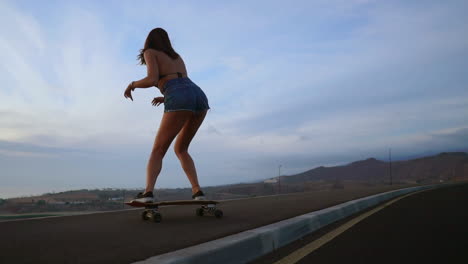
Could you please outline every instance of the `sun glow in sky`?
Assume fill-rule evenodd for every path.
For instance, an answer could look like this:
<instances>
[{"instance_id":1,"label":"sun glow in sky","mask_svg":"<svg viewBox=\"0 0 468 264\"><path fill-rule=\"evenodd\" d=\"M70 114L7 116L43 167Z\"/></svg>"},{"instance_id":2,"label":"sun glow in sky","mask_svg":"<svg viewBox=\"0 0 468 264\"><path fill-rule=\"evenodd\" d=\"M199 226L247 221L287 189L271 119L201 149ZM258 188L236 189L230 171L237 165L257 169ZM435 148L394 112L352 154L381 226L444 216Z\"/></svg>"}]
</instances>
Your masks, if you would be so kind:
<instances>
[{"instance_id":1,"label":"sun glow in sky","mask_svg":"<svg viewBox=\"0 0 468 264\"><path fill-rule=\"evenodd\" d=\"M122 96L128 82L145 77L146 67L137 65L136 57L150 29L161 27L167 30L174 48L184 58L190 78L204 90L208 97L211 109L190 148L202 185L215 185L259 180L277 175L279 163L285 175L297 173L322 165L342 164L370 157L385 159L391 147L396 159L436 152L468 149L468 25L466 1L380 1L366 0L270 1L1 1L0 22L0 198L72 189L116 187L138 188L144 186L146 164L164 109L151 106L151 100L160 94L157 89L136 89L133 103ZM189 183L171 148L166 156L156 188L188 187Z\"/></svg>"}]
</instances>

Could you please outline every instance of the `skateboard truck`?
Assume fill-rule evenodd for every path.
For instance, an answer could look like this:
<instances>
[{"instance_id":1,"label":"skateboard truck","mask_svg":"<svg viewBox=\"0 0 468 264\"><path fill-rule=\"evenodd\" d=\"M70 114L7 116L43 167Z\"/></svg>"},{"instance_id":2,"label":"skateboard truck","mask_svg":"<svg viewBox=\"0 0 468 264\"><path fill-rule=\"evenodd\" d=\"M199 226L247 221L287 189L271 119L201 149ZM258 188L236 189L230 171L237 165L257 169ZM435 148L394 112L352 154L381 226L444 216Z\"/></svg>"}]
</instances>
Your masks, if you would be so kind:
<instances>
[{"instance_id":1,"label":"skateboard truck","mask_svg":"<svg viewBox=\"0 0 468 264\"><path fill-rule=\"evenodd\" d=\"M213 215L218 218L220 218L224 215L223 214L222 210L217 209L215 204L209 204L207 205L202 205L201 208L197 208L196 211L196 215L199 216L203 216L205 213Z\"/></svg>"}]
</instances>

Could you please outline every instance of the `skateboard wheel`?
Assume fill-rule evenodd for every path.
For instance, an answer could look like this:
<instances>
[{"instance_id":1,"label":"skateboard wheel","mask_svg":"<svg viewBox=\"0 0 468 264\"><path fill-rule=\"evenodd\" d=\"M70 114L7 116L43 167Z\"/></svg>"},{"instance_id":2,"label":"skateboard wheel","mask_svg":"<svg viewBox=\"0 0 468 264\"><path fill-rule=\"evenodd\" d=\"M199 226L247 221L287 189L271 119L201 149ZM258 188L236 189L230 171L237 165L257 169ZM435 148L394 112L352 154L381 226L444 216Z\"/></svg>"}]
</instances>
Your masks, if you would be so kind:
<instances>
[{"instance_id":1,"label":"skateboard wheel","mask_svg":"<svg viewBox=\"0 0 468 264\"><path fill-rule=\"evenodd\" d=\"M154 222L158 223L162 221L162 216L161 214L157 212L153 212L152 217Z\"/></svg>"},{"instance_id":2,"label":"skateboard wheel","mask_svg":"<svg viewBox=\"0 0 468 264\"><path fill-rule=\"evenodd\" d=\"M204 211L203 208L197 208L196 211L196 215L199 216L203 216L204 215Z\"/></svg>"},{"instance_id":3,"label":"skateboard wheel","mask_svg":"<svg viewBox=\"0 0 468 264\"><path fill-rule=\"evenodd\" d=\"M145 221L149 219L148 212L146 209L141 215L142 216L142 220L144 220Z\"/></svg>"},{"instance_id":4,"label":"skateboard wheel","mask_svg":"<svg viewBox=\"0 0 468 264\"><path fill-rule=\"evenodd\" d=\"M219 218L223 217L223 212L221 210L217 209L216 211L215 209L214 215L218 218Z\"/></svg>"}]
</instances>

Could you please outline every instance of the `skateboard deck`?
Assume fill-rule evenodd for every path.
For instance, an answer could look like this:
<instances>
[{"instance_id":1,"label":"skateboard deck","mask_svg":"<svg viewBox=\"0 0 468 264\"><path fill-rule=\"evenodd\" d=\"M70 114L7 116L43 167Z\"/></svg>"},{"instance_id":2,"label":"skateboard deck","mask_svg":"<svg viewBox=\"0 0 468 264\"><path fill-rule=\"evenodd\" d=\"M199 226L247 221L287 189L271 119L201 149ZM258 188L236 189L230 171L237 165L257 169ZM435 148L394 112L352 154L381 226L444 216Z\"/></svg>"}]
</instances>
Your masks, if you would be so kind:
<instances>
[{"instance_id":1,"label":"skateboard deck","mask_svg":"<svg viewBox=\"0 0 468 264\"><path fill-rule=\"evenodd\" d=\"M196 205L200 204L201 205L214 204L218 204L218 202L217 201L209 200L177 200L173 201L167 201L153 202L145 203L136 201L126 202L127 205L137 207L153 207L172 205Z\"/></svg>"},{"instance_id":2,"label":"skateboard deck","mask_svg":"<svg viewBox=\"0 0 468 264\"><path fill-rule=\"evenodd\" d=\"M213 215L218 218L222 218L223 214L222 210L216 208L216 204L220 202L211 200L178 200L174 201L167 201L151 202L145 203L136 201L126 202L124 203L130 206L137 207L144 207L145 209L141 216L143 220L151 220L155 222L162 222L162 216L158 209L160 206L181 205L200 205L202 206L196 209L196 215L199 216L209 215Z\"/></svg>"}]
</instances>

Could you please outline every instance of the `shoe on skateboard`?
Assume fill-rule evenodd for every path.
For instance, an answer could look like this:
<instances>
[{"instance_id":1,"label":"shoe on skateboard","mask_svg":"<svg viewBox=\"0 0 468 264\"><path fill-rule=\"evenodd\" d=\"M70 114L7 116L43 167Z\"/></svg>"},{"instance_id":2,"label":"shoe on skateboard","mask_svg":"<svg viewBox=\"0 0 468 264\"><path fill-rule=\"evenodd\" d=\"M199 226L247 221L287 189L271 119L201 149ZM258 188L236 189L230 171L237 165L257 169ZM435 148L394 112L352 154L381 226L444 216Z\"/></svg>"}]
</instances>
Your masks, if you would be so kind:
<instances>
[{"instance_id":1,"label":"shoe on skateboard","mask_svg":"<svg viewBox=\"0 0 468 264\"><path fill-rule=\"evenodd\" d=\"M198 191L198 192L192 195L192 199L196 201L199 201L206 200L206 199L203 192L202 191Z\"/></svg>"},{"instance_id":2,"label":"shoe on skateboard","mask_svg":"<svg viewBox=\"0 0 468 264\"><path fill-rule=\"evenodd\" d=\"M151 203L155 202L155 200L152 192L148 192L144 193L140 192L140 194L139 192L135 198L136 199L131 200L131 203L135 202L140 203Z\"/></svg>"}]
</instances>

